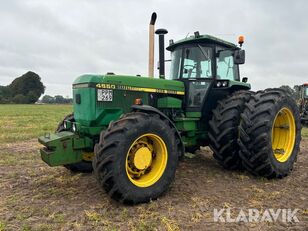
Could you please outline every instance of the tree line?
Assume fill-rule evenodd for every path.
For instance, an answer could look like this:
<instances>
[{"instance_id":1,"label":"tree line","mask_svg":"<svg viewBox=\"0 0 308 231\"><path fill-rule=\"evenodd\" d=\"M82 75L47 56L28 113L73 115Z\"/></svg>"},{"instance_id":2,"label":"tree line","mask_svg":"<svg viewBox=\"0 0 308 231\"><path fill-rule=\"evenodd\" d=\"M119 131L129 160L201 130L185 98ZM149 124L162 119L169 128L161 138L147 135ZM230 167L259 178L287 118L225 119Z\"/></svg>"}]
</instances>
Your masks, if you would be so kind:
<instances>
[{"instance_id":1,"label":"tree line","mask_svg":"<svg viewBox=\"0 0 308 231\"><path fill-rule=\"evenodd\" d=\"M53 96L55 97L48 95L44 95L40 101L39 102L39 103L50 104L72 104L73 100L72 98L67 98L69 97L64 98L63 96L59 95Z\"/></svg>"},{"instance_id":2,"label":"tree line","mask_svg":"<svg viewBox=\"0 0 308 231\"><path fill-rule=\"evenodd\" d=\"M0 104L7 104L11 103L22 104L32 104L38 102L38 103L53 104L70 104L74 101L72 98L64 97L60 95L52 96L48 95L44 95L40 101L39 99L45 91L45 87L41 81L41 79L39 75L29 70L28 72L17 78L12 81L9 85L5 86L0 86ZM297 101L300 97L300 86L296 85L292 88L287 85L283 85L280 88L287 90Z\"/></svg>"},{"instance_id":3,"label":"tree line","mask_svg":"<svg viewBox=\"0 0 308 231\"><path fill-rule=\"evenodd\" d=\"M15 78L9 85L5 86L0 86L0 104L31 104L35 103L58 104L72 104L72 99L67 97L65 98L60 95L52 96L48 95L44 95L40 101L39 99L45 91L45 87L41 81L41 77L34 72L28 70L28 72L19 77Z\"/></svg>"},{"instance_id":4,"label":"tree line","mask_svg":"<svg viewBox=\"0 0 308 231\"><path fill-rule=\"evenodd\" d=\"M281 85L283 86L279 87L285 90L290 93L291 96L296 100L300 99L300 85L295 85L292 89L290 86L286 85Z\"/></svg>"}]
</instances>

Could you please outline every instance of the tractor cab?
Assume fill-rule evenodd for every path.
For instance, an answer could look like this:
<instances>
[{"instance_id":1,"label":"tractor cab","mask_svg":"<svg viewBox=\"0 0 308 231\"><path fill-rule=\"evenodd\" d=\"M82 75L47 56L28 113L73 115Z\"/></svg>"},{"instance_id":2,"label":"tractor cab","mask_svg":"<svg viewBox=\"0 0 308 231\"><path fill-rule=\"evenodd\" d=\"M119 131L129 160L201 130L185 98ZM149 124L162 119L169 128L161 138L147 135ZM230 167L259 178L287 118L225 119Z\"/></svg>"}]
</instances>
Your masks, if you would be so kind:
<instances>
[{"instance_id":1,"label":"tractor cab","mask_svg":"<svg viewBox=\"0 0 308 231\"><path fill-rule=\"evenodd\" d=\"M184 82L186 92L186 96L184 104L187 111L196 112L202 112L202 114L206 114L212 109L211 104L216 105L216 101L228 95L240 87L244 89L249 89L250 85L240 82L239 64L244 64L245 60L245 51L234 44L209 35L199 35L199 32L195 32L195 35L176 42L171 39L167 50L171 51L171 58L170 79ZM243 41L243 36L239 42L241 47Z\"/></svg>"}]
</instances>

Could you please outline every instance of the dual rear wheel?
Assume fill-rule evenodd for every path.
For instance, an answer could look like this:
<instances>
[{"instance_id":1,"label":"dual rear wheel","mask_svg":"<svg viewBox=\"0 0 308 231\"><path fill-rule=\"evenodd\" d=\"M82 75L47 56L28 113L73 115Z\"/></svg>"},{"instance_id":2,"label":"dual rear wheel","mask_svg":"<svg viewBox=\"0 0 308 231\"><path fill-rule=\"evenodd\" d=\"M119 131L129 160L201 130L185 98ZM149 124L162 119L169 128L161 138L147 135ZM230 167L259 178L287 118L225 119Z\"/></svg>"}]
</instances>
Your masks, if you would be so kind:
<instances>
[{"instance_id":1,"label":"dual rear wheel","mask_svg":"<svg viewBox=\"0 0 308 231\"><path fill-rule=\"evenodd\" d=\"M209 130L210 146L214 153L214 158L224 167L228 169L245 169L254 174L269 178L280 178L288 175L292 169L299 150L299 144L301 139L300 130L300 123L298 107L293 99L284 91L280 89L268 89L257 93L241 92L235 93L233 96L220 102L217 107L213 112L213 116L210 122L210 132Z\"/></svg>"},{"instance_id":2,"label":"dual rear wheel","mask_svg":"<svg viewBox=\"0 0 308 231\"><path fill-rule=\"evenodd\" d=\"M285 92L280 89L269 89L262 92L259 92L253 96L245 108L241 116L242 119L239 127L240 131L239 133L240 157L245 168L253 174L269 178L281 178L287 176L293 168L294 163L297 158L301 137L301 130L299 110L293 98Z\"/></svg>"}]
</instances>

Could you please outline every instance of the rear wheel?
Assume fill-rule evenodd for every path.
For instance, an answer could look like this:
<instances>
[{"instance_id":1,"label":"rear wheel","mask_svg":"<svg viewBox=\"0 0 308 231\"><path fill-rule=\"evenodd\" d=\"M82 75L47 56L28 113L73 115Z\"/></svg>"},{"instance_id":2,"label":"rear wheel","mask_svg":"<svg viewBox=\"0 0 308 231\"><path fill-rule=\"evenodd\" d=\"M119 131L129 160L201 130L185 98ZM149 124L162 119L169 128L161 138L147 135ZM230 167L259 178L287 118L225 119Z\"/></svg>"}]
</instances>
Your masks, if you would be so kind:
<instances>
[{"instance_id":1,"label":"rear wheel","mask_svg":"<svg viewBox=\"0 0 308 231\"><path fill-rule=\"evenodd\" d=\"M248 91L241 91L234 93L231 97L224 99L219 102L217 107L213 111L213 115L211 120L209 123L209 138L210 142L209 145L214 153L213 155L220 165L227 169L241 169L242 167L241 160L239 156L239 152L240 148L237 142L238 137L239 133L238 128L240 121L240 115L244 109L245 103L248 102L251 96L252 92Z\"/></svg>"},{"instance_id":2,"label":"rear wheel","mask_svg":"<svg viewBox=\"0 0 308 231\"><path fill-rule=\"evenodd\" d=\"M69 164L63 166L73 172L79 172L88 173L93 171L92 165L92 161L93 153L84 152L83 155L84 160L81 160L83 161L77 163ZM64 126L64 121L67 120L73 122L75 121L74 116L73 114L69 114L60 122L56 130L56 133L58 133L66 130Z\"/></svg>"},{"instance_id":3,"label":"rear wheel","mask_svg":"<svg viewBox=\"0 0 308 231\"><path fill-rule=\"evenodd\" d=\"M247 170L254 174L270 178L281 178L289 174L297 157L299 150L299 146L301 138L300 129L300 119L298 107L292 97L279 89L270 89L258 93L252 97L247 106L242 114L242 118L240 126L240 136L239 143L241 147L240 155L244 165Z\"/></svg>"},{"instance_id":4,"label":"rear wheel","mask_svg":"<svg viewBox=\"0 0 308 231\"><path fill-rule=\"evenodd\" d=\"M100 184L113 199L126 203L133 204L147 202L158 197L167 190L174 178L175 173L178 161L178 154L177 139L175 135L175 131L168 122L162 119L157 115L136 112L130 113L110 125L108 129L103 133L99 143L95 148L95 156L93 164L95 174Z\"/></svg>"}]
</instances>

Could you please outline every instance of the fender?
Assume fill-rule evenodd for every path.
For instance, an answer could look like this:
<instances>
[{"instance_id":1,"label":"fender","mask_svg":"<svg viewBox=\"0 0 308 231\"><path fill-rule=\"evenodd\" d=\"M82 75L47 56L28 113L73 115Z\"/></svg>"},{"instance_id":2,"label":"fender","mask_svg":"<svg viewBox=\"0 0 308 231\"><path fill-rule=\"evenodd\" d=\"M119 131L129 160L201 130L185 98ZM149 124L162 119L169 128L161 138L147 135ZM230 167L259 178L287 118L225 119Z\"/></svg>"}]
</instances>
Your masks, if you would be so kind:
<instances>
[{"instance_id":1,"label":"fender","mask_svg":"<svg viewBox=\"0 0 308 231\"><path fill-rule=\"evenodd\" d=\"M159 115L161 117L167 120L174 129L175 129L176 133L177 136L180 141L180 144L178 144L180 152L179 155L180 158L184 157L185 149L185 147L181 138L181 136L178 130L175 125L170 119L169 117L168 117L162 112L156 108L153 107L148 105L132 105L131 107L133 112L139 111L142 112L154 114L154 113Z\"/></svg>"}]
</instances>

